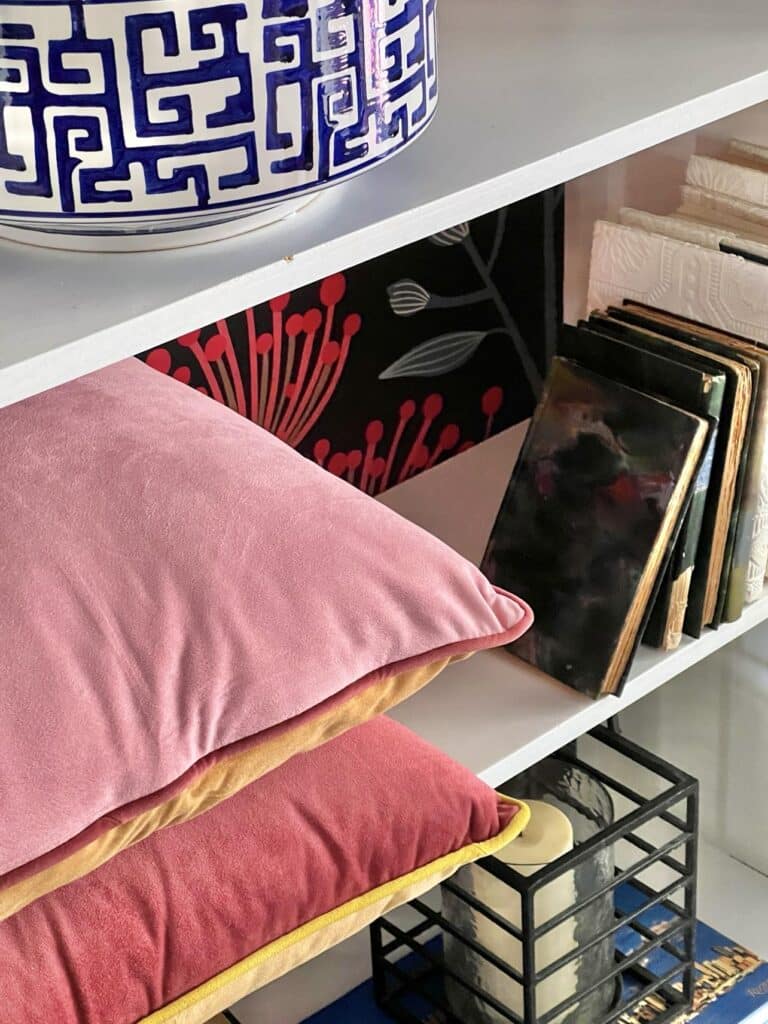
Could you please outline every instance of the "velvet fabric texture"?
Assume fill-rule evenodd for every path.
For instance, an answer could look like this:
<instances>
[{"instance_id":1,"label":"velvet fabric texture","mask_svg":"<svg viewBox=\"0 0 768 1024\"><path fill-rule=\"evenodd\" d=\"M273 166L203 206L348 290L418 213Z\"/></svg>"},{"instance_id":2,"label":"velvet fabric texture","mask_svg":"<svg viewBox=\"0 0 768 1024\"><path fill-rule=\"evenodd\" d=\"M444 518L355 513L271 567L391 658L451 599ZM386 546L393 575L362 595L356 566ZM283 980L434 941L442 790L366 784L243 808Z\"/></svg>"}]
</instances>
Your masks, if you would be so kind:
<instances>
[{"instance_id":1,"label":"velvet fabric texture","mask_svg":"<svg viewBox=\"0 0 768 1024\"><path fill-rule=\"evenodd\" d=\"M40 862L49 867L93 828L99 834L124 821L133 802L162 801L165 786L174 794L205 757L293 721L328 701L408 672L517 638L532 619L527 606L495 588L469 563L429 535L302 457L259 427L135 360L128 360L0 411L0 632L6 639L0 695L0 889ZM207 805L232 794L212 789ZM340 713L335 730L355 724Z\"/></svg>"},{"instance_id":2,"label":"velvet fabric texture","mask_svg":"<svg viewBox=\"0 0 768 1024\"><path fill-rule=\"evenodd\" d=\"M181 826L159 831L87 876L39 900L0 925L0 1024L134 1024L281 936L367 892L463 848L497 837L518 811L468 771L395 722L383 717L355 728L312 752L301 754L208 812Z\"/></svg>"}]
</instances>

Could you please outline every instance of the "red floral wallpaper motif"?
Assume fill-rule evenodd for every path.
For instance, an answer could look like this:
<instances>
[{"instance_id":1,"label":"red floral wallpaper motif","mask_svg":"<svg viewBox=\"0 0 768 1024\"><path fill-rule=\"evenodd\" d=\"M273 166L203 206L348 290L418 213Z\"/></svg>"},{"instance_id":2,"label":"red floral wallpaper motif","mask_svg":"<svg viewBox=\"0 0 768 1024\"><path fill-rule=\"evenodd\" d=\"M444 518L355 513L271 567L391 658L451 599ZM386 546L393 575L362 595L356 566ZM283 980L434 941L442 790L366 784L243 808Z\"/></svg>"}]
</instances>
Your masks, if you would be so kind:
<instances>
[{"instance_id":1,"label":"red floral wallpaper motif","mask_svg":"<svg viewBox=\"0 0 768 1024\"><path fill-rule=\"evenodd\" d=\"M439 428L444 406L443 397L436 392L426 397L418 408L415 401L409 399L400 406L398 421L391 430L379 419L370 421L365 429L364 447L346 451L333 451L330 440L323 438L314 443L313 453L315 460L337 476L343 476L362 490L374 495L434 465L443 458L466 450L475 444L473 440L462 440L460 425L450 422ZM481 407L486 420L485 439L491 435L495 416L503 403L503 390L495 385L482 395Z\"/></svg>"},{"instance_id":2,"label":"red floral wallpaper motif","mask_svg":"<svg viewBox=\"0 0 768 1024\"><path fill-rule=\"evenodd\" d=\"M354 338L361 331L362 319L358 313L344 313L343 304L347 288L346 276L342 272L325 278L318 287L318 304L303 311L291 311L291 293L270 300L271 330L258 333L253 308L244 311L247 334L247 373L242 372L227 320L217 321L215 332L202 342L203 328L176 339L175 345L190 351L205 381L197 390L254 421L293 447L298 447L319 421L340 382ZM446 421L443 395L431 392L420 404L409 398L400 407L396 424L385 424L380 418L368 422L359 449L334 450L331 439L320 438L311 449L316 463L373 495L437 463L442 457L471 448L475 441L463 437L460 425ZM143 356L149 366L189 385L193 374L188 364L175 365L170 347L157 347ZM480 399L486 428L482 440L492 434L494 419L503 404L503 389L493 385Z\"/></svg>"},{"instance_id":3,"label":"red floral wallpaper motif","mask_svg":"<svg viewBox=\"0 0 768 1024\"><path fill-rule=\"evenodd\" d=\"M362 320L358 313L343 314L339 309L346 292L345 274L337 274L324 279L319 286L319 304L301 312L290 310L291 294L285 294L270 300L271 329L258 334L253 307L244 311L247 334L247 374L242 373L227 320L217 321L215 332L201 343L202 328L176 340L176 345L188 349L201 370L205 383L199 390L259 424L296 448L318 421L335 391L345 367L353 339L360 330ZM152 350L144 357L150 366L189 384L192 372L186 364L174 368L171 352L164 347Z\"/></svg>"},{"instance_id":4,"label":"red floral wallpaper motif","mask_svg":"<svg viewBox=\"0 0 768 1024\"><path fill-rule=\"evenodd\" d=\"M330 471L370 494L376 495L530 415L560 320L559 292L562 279L562 195L554 190L444 232L210 324L141 355L157 371L168 374L257 423Z\"/></svg>"}]
</instances>

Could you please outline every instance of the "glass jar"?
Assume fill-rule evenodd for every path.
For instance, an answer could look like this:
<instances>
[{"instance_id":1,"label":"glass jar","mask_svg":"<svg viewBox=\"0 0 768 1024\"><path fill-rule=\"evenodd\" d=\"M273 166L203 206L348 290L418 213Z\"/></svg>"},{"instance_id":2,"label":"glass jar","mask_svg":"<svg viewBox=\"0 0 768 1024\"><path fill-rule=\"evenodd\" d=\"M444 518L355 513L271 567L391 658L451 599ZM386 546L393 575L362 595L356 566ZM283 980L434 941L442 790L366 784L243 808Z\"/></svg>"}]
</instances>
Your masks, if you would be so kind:
<instances>
[{"instance_id":1,"label":"glass jar","mask_svg":"<svg viewBox=\"0 0 768 1024\"><path fill-rule=\"evenodd\" d=\"M607 789L586 771L558 757L550 757L499 788L502 793L533 802L531 824L522 838L514 841L495 856L524 875L533 876L544 863L548 864L610 826L614 819L613 801ZM534 926L539 927L556 914L607 887L614 879L614 851L611 843L596 849L585 861L570 868L565 861L562 872L534 895ZM613 895L596 898L536 941L536 971L540 971L571 950L583 947L611 929L614 922ZM537 1013L541 1017L576 992L586 992L612 969L615 959L613 935L608 937L537 985ZM523 1018L523 988L459 939L448 934L445 939L446 966ZM459 897L443 889L443 914L462 936L475 939L510 966L522 972L521 943ZM459 870L454 883L519 928L521 919L520 893L476 864ZM445 991L453 1012L468 1024L500 1024L509 1020L448 976ZM610 1011L615 999L616 984L612 981L603 984L555 1019L555 1024L596 1024ZM537 848L548 852L545 862L532 863L529 853ZM529 828L542 834L528 836Z\"/></svg>"}]
</instances>

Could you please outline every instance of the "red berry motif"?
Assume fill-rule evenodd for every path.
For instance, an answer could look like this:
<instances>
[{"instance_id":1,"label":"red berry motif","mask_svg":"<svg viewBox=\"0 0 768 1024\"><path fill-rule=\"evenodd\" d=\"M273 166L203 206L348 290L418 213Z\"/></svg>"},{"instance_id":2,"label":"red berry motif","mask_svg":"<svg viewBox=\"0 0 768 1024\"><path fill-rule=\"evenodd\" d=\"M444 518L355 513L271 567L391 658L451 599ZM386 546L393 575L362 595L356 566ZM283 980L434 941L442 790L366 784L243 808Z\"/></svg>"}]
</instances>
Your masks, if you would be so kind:
<instances>
[{"instance_id":1,"label":"red berry motif","mask_svg":"<svg viewBox=\"0 0 768 1024\"><path fill-rule=\"evenodd\" d=\"M336 362L339 357L340 351L340 346L335 342L331 341L323 345L320 355L320 361L322 365L331 365Z\"/></svg>"},{"instance_id":2,"label":"red berry motif","mask_svg":"<svg viewBox=\"0 0 768 1024\"><path fill-rule=\"evenodd\" d=\"M170 353L165 348L158 348L151 351L146 358L146 363L152 368L166 375L171 370L172 361Z\"/></svg>"},{"instance_id":3,"label":"red berry motif","mask_svg":"<svg viewBox=\"0 0 768 1024\"><path fill-rule=\"evenodd\" d=\"M215 362L223 357L225 349L225 339L219 334L215 334L205 343L204 352L206 359L210 362Z\"/></svg>"},{"instance_id":4,"label":"red berry motif","mask_svg":"<svg viewBox=\"0 0 768 1024\"><path fill-rule=\"evenodd\" d=\"M496 386L487 390L482 397L481 407L485 416L492 416L498 413L501 408L503 401L503 391L500 387Z\"/></svg>"},{"instance_id":5,"label":"red berry motif","mask_svg":"<svg viewBox=\"0 0 768 1024\"><path fill-rule=\"evenodd\" d=\"M327 307L336 305L343 299L346 289L346 279L344 273L338 273L326 278L322 283L320 289L320 297L321 303Z\"/></svg>"},{"instance_id":6,"label":"red berry motif","mask_svg":"<svg viewBox=\"0 0 768 1024\"><path fill-rule=\"evenodd\" d=\"M339 476L343 474L347 467L347 460L345 455L339 452L333 455L328 464L328 470L335 475Z\"/></svg>"},{"instance_id":7,"label":"red berry motif","mask_svg":"<svg viewBox=\"0 0 768 1024\"><path fill-rule=\"evenodd\" d=\"M360 331L362 324L362 318L357 314L351 314L344 320L343 329L344 334L353 337Z\"/></svg>"},{"instance_id":8,"label":"red berry motif","mask_svg":"<svg viewBox=\"0 0 768 1024\"><path fill-rule=\"evenodd\" d=\"M379 443L383 437L384 431L384 426L381 420L370 421L365 432L365 438L368 445L374 445Z\"/></svg>"},{"instance_id":9,"label":"red berry motif","mask_svg":"<svg viewBox=\"0 0 768 1024\"><path fill-rule=\"evenodd\" d=\"M438 394L431 394L424 400L423 409L424 415L429 419L435 419L442 411L444 403L442 396Z\"/></svg>"},{"instance_id":10,"label":"red berry motif","mask_svg":"<svg viewBox=\"0 0 768 1024\"><path fill-rule=\"evenodd\" d=\"M331 447L330 442L326 439L321 439L316 442L313 451L315 457L317 461L324 461L329 455Z\"/></svg>"},{"instance_id":11,"label":"red berry motif","mask_svg":"<svg viewBox=\"0 0 768 1024\"><path fill-rule=\"evenodd\" d=\"M286 322L286 332L289 337L296 337L304 328L304 318L301 314L295 313L290 316Z\"/></svg>"}]
</instances>

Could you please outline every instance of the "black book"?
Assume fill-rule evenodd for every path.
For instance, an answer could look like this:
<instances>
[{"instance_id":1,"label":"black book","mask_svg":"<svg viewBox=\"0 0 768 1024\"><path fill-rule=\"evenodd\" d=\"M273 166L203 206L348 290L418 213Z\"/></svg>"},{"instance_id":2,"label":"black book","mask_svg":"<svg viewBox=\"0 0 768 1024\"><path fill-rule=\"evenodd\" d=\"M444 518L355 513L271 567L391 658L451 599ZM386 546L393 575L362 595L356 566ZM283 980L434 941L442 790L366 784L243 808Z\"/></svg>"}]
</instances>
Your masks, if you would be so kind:
<instances>
[{"instance_id":1,"label":"black book","mask_svg":"<svg viewBox=\"0 0 768 1024\"><path fill-rule=\"evenodd\" d=\"M708 421L710 426L705 454L675 549L661 583L643 638L649 644L668 650L674 649L680 642L694 567L708 500L709 484L725 387L725 375L686 361L682 350L673 350L667 355L652 350L629 335L625 340L600 332L599 328L583 324L578 328L567 326L562 330L560 354L612 379L667 401ZM716 506L718 494L709 496Z\"/></svg>"},{"instance_id":2,"label":"black book","mask_svg":"<svg viewBox=\"0 0 768 1024\"><path fill-rule=\"evenodd\" d=\"M683 516L706 444L708 425L703 419L558 357L554 360L499 513L483 561L483 570L498 585L512 589L532 605L536 618L529 632L511 647L513 653L575 689L594 696L620 691L638 642L656 586Z\"/></svg>"}]
</instances>

